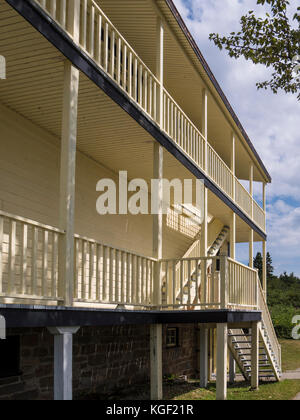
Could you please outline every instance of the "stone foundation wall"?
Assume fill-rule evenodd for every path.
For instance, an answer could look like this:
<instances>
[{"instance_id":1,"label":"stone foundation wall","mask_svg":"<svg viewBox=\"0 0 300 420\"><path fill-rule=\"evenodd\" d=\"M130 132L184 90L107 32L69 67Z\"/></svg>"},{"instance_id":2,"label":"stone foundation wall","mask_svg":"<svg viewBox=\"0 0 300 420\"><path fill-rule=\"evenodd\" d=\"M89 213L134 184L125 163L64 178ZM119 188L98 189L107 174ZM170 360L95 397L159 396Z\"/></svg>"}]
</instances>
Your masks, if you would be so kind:
<instances>
[{"instance_id":1,"label":"stone foundation wall","mask_svg":"<svg viewBox=\"0 0 300 420\"><path fill-rule=\"evenodd\" d=\"M135 385L148 383L150 366L149 355L149 326L133 326L95 327L81 328L74 338L73 380L75 397L84 394L100 394L104 396ZM0 400L15 399L24 400L53 399L53 336L46 329L19 329L8 330L8 335L20 335L20 376L0 379ZM179 330L179 347L168 349L166 345L166 325L163 329L163 374L169 376L183 376L192 377L196 375L197 339L196 325L180 325Z\"/></svg>"}]
</instances>

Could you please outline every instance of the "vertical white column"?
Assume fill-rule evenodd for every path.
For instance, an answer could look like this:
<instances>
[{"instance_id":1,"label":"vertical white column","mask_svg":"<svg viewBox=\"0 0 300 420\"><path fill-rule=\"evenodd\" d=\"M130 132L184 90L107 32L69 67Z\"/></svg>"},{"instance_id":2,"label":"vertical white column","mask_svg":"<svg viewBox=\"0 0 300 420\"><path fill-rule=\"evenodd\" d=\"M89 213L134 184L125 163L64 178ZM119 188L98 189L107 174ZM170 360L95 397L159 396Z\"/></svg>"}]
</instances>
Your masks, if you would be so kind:
<instances>
[{"instance_id":1,"label":"vertical white column","mask_svg":"<svg viewBox=\"0 0 300 420\"><path fill-rule=\"evenodd\" d=\"M59 255L59 288L60 296L64 298L64 304L71 307L73 303L74 262L74 226L75 192L76 151L77 131L78 96L79 84L79 70L74 67L69 61L66 61L64 71L64 87L63 104L62 127L61 150L60 177L60 189L59 206L60 210L59 221L59 226L61 230L65 231L65 235L61 239ZM70 3L69 8L69 19L68 24L70 33L76 41L79 37L80 5L80 1L76 0Z\"/></svg>"},{"instance_id":2,"label":"vertical white column","mask_svg":"<svg viewBox=\"0 0 300 420\"><path fill-rule=\"evenodd\" d=\"M50 333L54 335L54 400L59 401L69 401L73 399L72 378L73 380L73 335L77 333L80 327L56 327L54 328L49 328Z\"/></svg>"},{"instance_id":3,"label":"vertical white column","mask_svg":"<svg viewBox=\"0 0 300 420\"><path fill-rule=\"evenodd\" d=\"M163 127L163 116L164 112L163 105L163 98L164 76L164 28L162 20L159 16L157 21L156 54L156 76L160 83L160 88L158 100L158 123L162 129Z\"/></svg>"},{"instance_id":4,"label":"vertical white column","mask_svg":"<svg viewBox=\"0 0 300 420\"><path fill-rule=\"evenodd\" d=\"M235 180L236 168L236 140L235 135L236 134L232 133L232 137L231 156L231 170L234 176L233 179L233 181L232 191L233 197L232 197L235 201L236 195L236 184Z\"/></svg>"},{"instance_id":5,"label":"vertical white column","mask_svg":"<svg viewBox=\"0 0 300 420\"><path fill-rule=\"evenodd\" d=\"M226 255L221 255L220 260L221 283L221 309L227 309L228 305L229 290L228 281L228 256Z\"/></svg>"},{"instance_id":6,"label":"vertical white column","mask_svg":"<svg viewBox=\"0 0 300 420\"><path fill-rule=\"evenodd\" d=\"M0 315L0 340L5 340L6 338L6 321L4 317Z\"/></svg>"},{"instance_id":7,"label":"vertical white column","mask_svg":"<svg viewBox=\"0 0 300 420\"><path fill-rule=\"evenodd\" d=\"M264 241L262 243L262 253L263 263L262 278L263 288L266 300L267 300L267 243L268 242Z\"/></svg>"},{"instance_id":8,"label":"vertical white column","mask_svg":"<svg viewBox=\"0 0 300 420\"><path fill-rule=\"evenodd\" d=\"M201 238L200 242L201 252L201 257L206 258L208 254L208 190L206 186L204 186L204 190L203 199L204 200L203 207L203 222L201 228ZM207 285L207 261L205 260L201 262L201 303L205 303L206 299Z\"/></svg>"},{"instance_id":9,"label":"vertical white column","mask_svg":"<svg viewBox=\"0 0 300 420\"><path fill-rule=\"evenodd\" d=\"M77 120L78 93L79 83L79 71L73 67L71 63L67 61L65 65L64 90L63 119L61 146L60 188L60 211L59 226L61 230L65 231L65 235L62 236L61 240L59 258L59 272L60 296L64 298L64 304L71 307L73 300L74 260L74 223L75 201L75 183L76 161Z\"/></svg>"},{"instance_id":10,"label":"vertical white column","mask_svg":"<svg viewBox=\"0 0 300 420\"><path fill-rule=\"evenodd\" d=\"M217 400L223 401L227 399L227 372L228 350L228 324L218 324L217 327L217 386Z\"/></svg>"},{"instance_id":11,"label":"vertical white column","mask_svg":"<svg viewBox=\"0 0 300 420\"><path fill-rule=\"evenodd\" d=\"M205 140L204 155L204 168L207 173L208 170L208 150L207 146L208 138L208 95L207 90L205 87L202 92L202 134Z\"/></svg>"},{"instance_id":12,"label":"vertical white column","mask_svg":"<svg viewBox=\"0 0 300 420\"><path fill-rule=\"evenodd\" d=\"M252 228L250 228L249 235L249 267L252 268L253 268L254 263L253 258L254 260L254 232Z\"/></svg>"},{"instance_id":13,"label":"vertical white column","mask_svg":"<svg viewBox=\"0 0 300 420\"><path fill-rule=\"evenodd\" d=\"M236 257L236 216L235 212L232 212L232 214L230 226L230 257L233 259L237 258ZM232 133L232 137L231 158L231 169L234 176L233 179L233 184L232 188L233 192L233 199L235 200L236 195L235 190L236 185L235 181L236 165L236 141L234 133Z\"/></svg>"},{"instance_id":14,"label":"vertical white column","mask_svg":"<svg viewBox=\"0 0 300 420\"><path fill-rule=\"evenodd\" d=\"M163 396L162 377L162 325L150 325L150 365L151 373L150 371L151 381L151 400L162 400Z\"/></svg>"},{"instance_id":15,"label":"vertical white column","mask_svg":"<svg viewBox=\"0 0 300 420\"><path fill-rule=\"evenodd\" d=\"M260 323L256 322L252 322L252 336L251 357L251 388L256 391L259 387L259 339Z\"/></svg>"},{"instance_id":16,"label":"vertical white column","mask_svg":"<svg viewBox=\"0 0 300 420\"><path fill-rule=\"evenodd\" d=\"M251 203L251 216L253 220L254 215L253 213L254 209L253 202L253 192L254 192L253 188L254 172L254 167L252 162L250 163L249 172L249 192L252 198Z\"/></svg>"},{"instance_id":17,"label":"vertical white column","mask_svg":"<svg viewBox=\"0 0 300 420\"><path fill-rule=\"evenodd\" d=\"M236 375L236 363L234 358L231 352L230 351L229 360L229 375L230 379L229 380L230 384L234 384L235 383Z\"/></svg>"},{"instance_id":18,"label":"vertical white column","mask_svg":"<svg viewBox=\"0 0 300 420\"><path fill-rule=\"evenodd\" d=\"M153 257L159 261L162 259L163 253L163 148L158 143L154 143L153 158L153 178L158 181L157 196L155 199L157 205L156 214L153 214ZM162 377L162 325L150 325L150 368L151 400L162 400L163 396ZM158 122L161 128L163 127L163 98L164 66L164 29L162 21L159 17L157 23L157 52L156 75L160 83L160 92L158 102L159 121ZM161 304L162 274L161 271L161 262L155 263L154 284L154 288L153 303L158 306Z\"/></svg>"},{"instance_id":19,"label":"vertical white column","mask_svg":"<svg viewBox=\"0 0 300 420\"><path fill-rule=\"evenodd\" d=\"M200 328L200 332L199 336L200 340L200 387L202 388L206 388L208 383L208 329L201 325Z\"/></svg>"},{"instance_id":20,"label":"vertical white column","mask_svg":"<svg viewBox=\"0 0 300 420\"><path fill-rule=\"evenodd\" d=\"M230 258L234 259L235 261L236 257L236 215L233 211L232 214L230 226Z\"/></svg>"},{"instance_id":21,"label":"vertical white column","mask_svg":"<svg viewBox=\"0 0 300 420\"><path fill-rule=\"evenodd\" d=\"M267 184L265 183L263 183L263 190L262 194L263 204L263 209L265 214L264 215L264 227L266 231L267 219L267 201L266 190Z\"/></svg>"}]
</instances>

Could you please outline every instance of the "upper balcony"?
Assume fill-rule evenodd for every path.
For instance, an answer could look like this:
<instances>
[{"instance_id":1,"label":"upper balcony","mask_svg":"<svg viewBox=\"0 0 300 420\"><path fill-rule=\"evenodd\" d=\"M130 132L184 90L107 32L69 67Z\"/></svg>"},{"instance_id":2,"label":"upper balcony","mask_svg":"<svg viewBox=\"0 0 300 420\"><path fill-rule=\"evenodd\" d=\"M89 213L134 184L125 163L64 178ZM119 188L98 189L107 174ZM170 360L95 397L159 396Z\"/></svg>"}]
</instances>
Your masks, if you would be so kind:
<instances>
[{"instance_id":1,"label":"upper balcony","mask_svg":"<svg viewBox=\"0 0 300 420\"><path fill-rule=\"evenodd\" d=\"M45 0L34 0L72 39L75 43L130 99L141 111L167 135L180 151L195 165L251 220L264 232L266 231L266 217L265 210L258 204L236 176L235 162L230 166L221 158L204 132L202 132L177 102L165 87L126 40L101 9L94 0L80 0L79 32L71 36L72 30L69 23L71 21L70 12L67 1ZM253 184L253 172L251 181Z\"/></svg>"}]
</instances>

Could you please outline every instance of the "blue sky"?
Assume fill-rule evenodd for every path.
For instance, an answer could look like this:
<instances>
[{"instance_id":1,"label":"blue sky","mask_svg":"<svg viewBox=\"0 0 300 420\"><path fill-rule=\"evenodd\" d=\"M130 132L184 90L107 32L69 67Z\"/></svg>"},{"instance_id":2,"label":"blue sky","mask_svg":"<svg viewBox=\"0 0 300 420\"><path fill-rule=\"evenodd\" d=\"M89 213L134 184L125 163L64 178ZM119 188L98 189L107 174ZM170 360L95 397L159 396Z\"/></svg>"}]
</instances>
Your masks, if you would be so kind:
<instances>
[{"instance_id":1,"label":"blue sky","mask_svg":"<svg viewBox=\"0 0 300 420\"><path fill-rule=\"evenodd\" d=\"M295 95L287 95L283 92L275 95L268 91L257 91L255 83L268 79L270 71L259 65L255 66L243 59L237 60L229 58L225 52L221 52L208 39L209 33L216 32L226 35L239 28L240 17L248 11L253 9L257 14L264 15L267 11L267 7L257 6L256 0L174 0L175 4L193 35L207 61L272 176L274 182L267 188L268 200L268 249L272 255L276 273L293 272L300 277L300 105ZM238 251L238 257L242 262L247 262L248 248L242 245ZM299 5L298 0L291 0L291 14ZM261 246L256 246L255 251L261 250Z\"/></svg>"}]
</instances>

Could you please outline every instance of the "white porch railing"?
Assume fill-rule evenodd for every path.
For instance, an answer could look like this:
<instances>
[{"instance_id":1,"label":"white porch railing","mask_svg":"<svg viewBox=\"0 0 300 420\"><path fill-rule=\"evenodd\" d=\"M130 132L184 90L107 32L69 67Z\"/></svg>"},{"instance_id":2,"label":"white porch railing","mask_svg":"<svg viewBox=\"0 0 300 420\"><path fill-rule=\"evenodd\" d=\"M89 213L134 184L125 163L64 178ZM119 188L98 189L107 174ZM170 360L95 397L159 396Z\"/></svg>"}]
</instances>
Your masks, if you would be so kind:
<instances>
[{"instance_id":1,"label":"white porch railing","mask_svg":"<svg viewBox=\"0 0 300 420\"><path fill-rule=\"evenodd\" d=\"M74 302L81 302L99 304L124 305L146 307L151 307L153 300L153 281L155 260L127 251L114 248L103 244L99 242L76 235L75 240L75 261Z\"/></svg>"},{"instance_id":2,"label":"white porch railing","mask_svg":"<svg viewBox=\"0 0 300 420\"><path fill-rule=\"evenodd\" d=\"M241 308L258 309L258 278L257 271L235 261L229 258L228 261L228 274L229 278L228 283L228 307L236 308L237 307Z\"/></svg>"},{"instance_id":3,"label":"white porch railing","mask_svg":"<svg viewBox=\"0 0 300 420\"><path fill-rule=\"evenodd\" d=\"M200 131L192 122L168 92L161 86L159 81L130 45L93 0L80 0L79 46L95 63L111 77L114 81L154 122L159 123L160 116L159 105L162 91L162 101L163 121L162 128L184 153L192 159L248 216L252 219L252 202L254 206L253 220L261 229L265 230L265 213L245 189L222 159L209 144L207 154L208 166L206 171L205 164L205 140ZM40 6L72 37L69 31L70 9L70 0L33 0ZM234 182L235 184L236 196L234 196Z\"/></svg>"},{"instance_id":4,"label":"white porch railing","mask_svg":"<svg viewBox=\"0 0 300 420\"><path fill-rule=\"evenodd\" d=\"M59 302L58 267L59 238L65 233L58 229L0 211L0 296L11 299L38 300L45 300L45 302Z\"/></svg>"},{"instance_id":5,"label":"white porch railing","mask_svg":"<svg viewBox=\"0 0 300 420\"><path fill-rule=\"evenodd\" d=\"M270 313L264 294L259 277L257 274L258 286L258 309L262 311L262 315L263 323L268 333L268 337L277 362L280 367L282 366L281 353L281 345L280 345L275 331Z\"/></svg>"}]
</instances>

